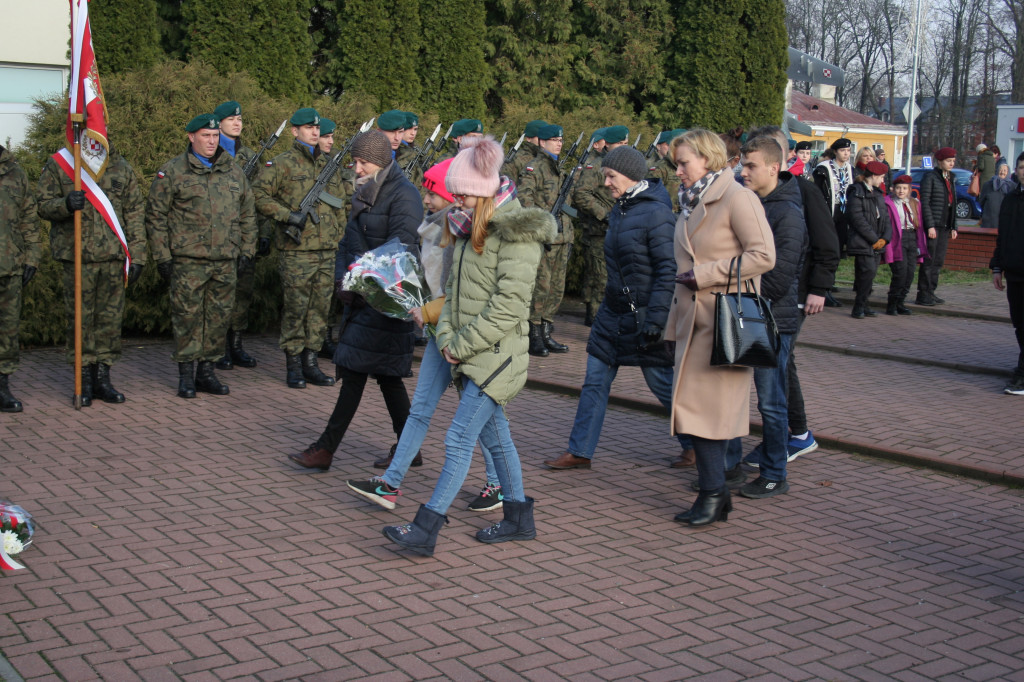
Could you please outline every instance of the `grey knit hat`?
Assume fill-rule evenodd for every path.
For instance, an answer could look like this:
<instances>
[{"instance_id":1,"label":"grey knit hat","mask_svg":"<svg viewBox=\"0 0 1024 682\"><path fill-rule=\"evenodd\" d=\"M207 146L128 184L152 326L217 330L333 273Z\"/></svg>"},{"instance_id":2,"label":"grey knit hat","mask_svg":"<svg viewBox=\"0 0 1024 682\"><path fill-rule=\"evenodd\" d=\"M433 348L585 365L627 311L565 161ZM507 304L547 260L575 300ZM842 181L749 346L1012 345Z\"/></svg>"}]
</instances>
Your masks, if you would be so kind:
<instances>
[{"instance_id":1,"label":"grey knit hat","mask_svg":"<svg viewBox=\"0 0 1024 682\"><path fill-rule=\"evenodd\" d=\"M614 149L607 154L601 162L602 168L609 168L635 181L639 181L647 175L648 165L642 153L630 146L622 146Z\"/></svg>"},{"instance_id":2,"label":"grey knit hat","mask_svg":"<svg viewBox=\"0 0 1024 682\"><path fill-rule=\"evenodd\" d=\"M352 158L360 158L383 168L393 160L391 145L388 139L380 129L374 129L358 134L352 144L351 153Z\"/></svg>"}]
</instances>

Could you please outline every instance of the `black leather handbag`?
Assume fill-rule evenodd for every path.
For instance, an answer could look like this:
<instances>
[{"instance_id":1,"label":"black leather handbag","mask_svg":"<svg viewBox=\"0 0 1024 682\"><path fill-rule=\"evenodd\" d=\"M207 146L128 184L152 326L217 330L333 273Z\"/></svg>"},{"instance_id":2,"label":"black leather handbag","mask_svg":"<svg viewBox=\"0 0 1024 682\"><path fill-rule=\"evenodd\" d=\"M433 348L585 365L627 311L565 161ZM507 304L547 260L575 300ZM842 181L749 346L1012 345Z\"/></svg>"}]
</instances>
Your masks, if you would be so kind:
<instances>
[{"instance_id":1,"label":"black leather handbag","mask_svg":"<svg viewBox=\"0 0 1024 682\"><path fill-rule=\"evenodd\" d=\"M760 296L750 281L744 283L740 275L742 255L731 260L726 292L715 292L715 322L713 344L710 365L715 366L736 366L760 368L777 368L780 339L769 301ZM736 292L731 291L733 265L735 265L737 288ZM740 291L746 283L747 291Z\"/></svg>"}]
</instances>

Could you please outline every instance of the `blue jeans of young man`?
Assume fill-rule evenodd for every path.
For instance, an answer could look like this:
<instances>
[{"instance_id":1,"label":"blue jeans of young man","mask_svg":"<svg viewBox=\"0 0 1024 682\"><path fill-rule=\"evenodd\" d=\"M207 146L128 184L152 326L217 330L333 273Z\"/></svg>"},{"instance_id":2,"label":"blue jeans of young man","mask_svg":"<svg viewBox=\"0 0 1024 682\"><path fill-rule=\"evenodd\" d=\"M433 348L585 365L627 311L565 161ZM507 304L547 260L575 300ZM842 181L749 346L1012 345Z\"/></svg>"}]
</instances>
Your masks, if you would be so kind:
<instances>
[{"instance_id":1,"label":"blue jeans of young man","mask_svg":"<svg viewBox=\"0 0 1024 682\"><path fill-rule=\"evenodd\" d=\"M434 338L430 337L424 351L419 370L419 375L408 416L391 463L382 478L391 488L399 488L412 462L426 437L432 417L443 394L451 382L451 366L444 358L437 346ZM487 483L495 485L498 481L491 455L485 445L481 442L481 449L485 463Z\"/></svg>"},{"instance_id":2,"label":"blue jeans of young man","mask_svg":"<svg viewBox=\"0 0 1024 682\"><path fill-rule=\"evenodd\" d=\"M788 387L788 364L797 333L781 333L780 338L780 346L778 354L778 366L774 368L758 368L754 370L754 383L758 398L758 409L762 419L763 438L761 451L759 475L771 481L782 481L786 479L786 466L788 458L789 424L787 401ZM736 438L731 440L727 449L724 468L729 469L735 467L742 459L742 438Z\"/></svg>"},{"instance_id":3,"label":"blue jeans of young man","mask_svg":"<svg viewBox=\"0 0 1024 682\"><path fill-rule=\"evenodd\" d=\"M588 355L586 373L567 450L572 455L592 460L603 426L611 388L619 367L606 364L592 355ZM641 367L643 375L649 388L666 410L671 410L671 404L673 385L673 367ZM679 434L677 437L683 449L689 449L693 447L689 436Z\"/></svg>"},{"instance_id":4,"label":"blue jeans of young man","mask_svg":"<svg viewBox=\"0 0 1024 682\"><path fill-rule=\"evenodd\" d=\"M505 500L524 502L525 498L520 461L517 451L512 441L508 422L502 407L488 396L473 382L467 378L463 378L463 388L459 405L445 439L446 455L441 474L432 496L425 506L438 514L445 514L468 475L474 447L477 441L490 451Z\"/></svg>"}]
</instances>

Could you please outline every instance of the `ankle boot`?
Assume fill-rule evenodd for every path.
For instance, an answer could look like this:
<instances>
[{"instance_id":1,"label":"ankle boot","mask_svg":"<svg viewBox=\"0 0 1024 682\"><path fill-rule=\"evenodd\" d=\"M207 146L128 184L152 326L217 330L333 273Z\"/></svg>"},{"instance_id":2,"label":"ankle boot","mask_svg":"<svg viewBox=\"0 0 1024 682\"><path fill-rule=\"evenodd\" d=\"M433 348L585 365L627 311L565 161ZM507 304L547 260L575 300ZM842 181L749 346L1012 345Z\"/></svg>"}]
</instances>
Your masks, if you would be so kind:
<instances>
[{"instance_id":1,"label":"ankle boot","mask_svg":"<svg viewBox=\"0 0 1024 682\"><path fill-rule=\"evenodd\" d=\"M93 381L95 374L95 365L83 365L81 373L81 404L83 408L91 405L93 396Z\"/></svg>"},{"instance_id":2,"label":"ankle boot","mask_svg":"<svg viewBox=\"0 0 1024 682\"><path fill-rule=\"evenodd\" d=\"M317 443L313 443L303 451L301 453L288 455L289 460L305 468L317 469L321 471L327 471L330 467L333 460L333 453L324 448L320 447Z\"/></svg>"},{"instance_id":3,"label":"ankle boot","mask_svg":"<svg viewBox=\"0 0 1024 682\"><path fill-rule=\"evenodd\" d=\"M548 321L542 321L541 328L541 334L544 344L548 351L556 353L564 353L568 351L569 347L552 339L551 334L554 325Z\"/></svg>"},{"instance_id":4,"label":"ankle boot","mask_svg":"<svg viewBox=\"0 0 1024 682\"><path fill-rule=\"evenodd\" d=\"M691 510L689 518L684 521L693 527L705 526L720 520L727 521L728 515L732 509L731 496L728 487L724 488L716 493L701 491Z\"/></svg>"},{"instance_id":5,"label":"ankle boot","mask_svg":"<svg viewBox=\"0 0 1024 682\"><path fill-rule=\"evenodd\" d=\"M9 375L5 374L0 374L0 412L6 412L10 413L21 412L23 409L22 403L13 396L9 389Z\"/></svg>"},{"instance_id":6,"label":"ankle boot","mask_svg":"<svg viewBox=\"0 0 1024 682\"><path fill-rule=\"evenodd\" d=\"M898 314L897 307L897 300L891 297L888 300L886 309L884 314L894 316Z\"/></svg>"},{"instance_id":7,"label":"ankle boot","mask_svg":"<svg viewBox=\"0 0 1024 682\"><path fill-rule=\"evenodd\" d=\"M897 300L896 307L896 311L898 315L912 315L912 311L905 306L905 299L902 298Z\"/></svg>"},{"instance_id":8,"label":"ankle boot","mask_svg":"<svg viewBox=\"0 0 1024 682\"><path fill-rule=\"evenodd\" d=\"M196 397L196 390L194 378L194 360L187 362L179 362L179 385L177 395L182 398L188 399L192 399Z\"/></svg>"},{"instance_id":9,"label":"ankle boot","mask_svg":"<svg viewBox=\"0 0 1024 682\"><path fill-rule=\"evenodd\" d=\"M109 374L110 366L103 363L98 363L95 367L95 380L93 388L94 395L107 403L119 404L125 402L125 396L114 388L111 383Z\"/></svg>"},{"instance_id":10,"label":"ankle boot","mask_svg":"<svg viewBox=\"0 0 1024 682\"><path fill-rule=\"evenodd\" d=\"M547 357L549 353L541 334L541 325L536 325L529 322L529 347L528 351L530 355L542 357Z\"/></svg>"},{"instance_id":11,"label":"ankle boot","mask_svg":"<svg viewBox=\"0 0 1024 682\"><path fill-rule=\"evenodd\" d=\"M318 366L317 351L310 349L304 349L301 356L302 370L302 375L307 382L319 386L333 386L335 383L335 379L324 374Z\"/></svg>"},{"instance_id":12,"label":"ankle boot","mask_svg":"<svg viewBox=\"0 0 1024 682\"><path fill-rule=\"evenodd\" d=\"M306 388L306 382L303 375L301 359L299 355L290 355L286 353L286 382L289 388L302 389Z\"/></svg>"},{"instance_id":13,"label":"ankle boot","mask_svg":"<svg viewBox=\"0 0 1024 682\"><path fill-rule=\"evenodd\" d=\"M482 542L490 544L518 540L531 540L536 538L536 531L533 516L534 498L527 497L525 501L516 501L505 498L503 502L503 520L495 525L477 532L476 539Z\"/></svg>"},{"instance_id":14,"label":"ankle boot","mask_svg":"<svg viewBox=\"0 0 1024 682\"><path fill-rule=\"evenodd\" d=\"M851 317L855 319L864 319L865 315L863 308L855 304L851 312Z\"/></svg>"},{"instance_id":15,"label":"ankle boot","mask_svg":"<svg viewBox=\"0 0 1024 682\"><path fill-rule=\"evenodd\" d=\"M212 361L199 361L196 372L195 385L196 391L210 393L216 395L229 395L229 387L221 383L214 373L214 366Z\"/></svg>"},{"instance_id":16,"label":"ankle boot","mask_svg":"<svg viewBox=\"0 0 1024 682\"><path fill-rule=\"evenodd\" d=\"M444 524L448 523L447 516L435 512L421 505L412 523L400 526L388 526L383 529L384 536L404 548L408 549L425 556L433 555L438 534Z\"/></svg>"},{"instance_id":17,"label":"ankle boot","mask_svg":"<svg viewBox=\"0 0 1024 682\"><path fill-rule=\"evenodd\" d=\"M833 296L831 291L827 291L825 295L826 300L825 305L827 307L833 307L837 308L842 307L842 303L840 302Z\"/></svg>"},{"instance_id":18,"label":"ankle boot","mask_svg":"<svg viewBox=\"0 0 1024 682\"><path fill-rule=\"evenodd\" d=\"M588 327L592 327L594 321L595 313L592 305L586 305L586 310L583 324Z\"/></svg>"},{"instance_id":19,"label":"ankle boot","mask_svg":"<svg viewBox=\"0 0 1024 682\"><path fill-rule=\"evenodd\" d=\"M373 464L373 468L380 469L388 469L391 464L397 448L397 443L391 446L389 453L387 456L377 459ZM418 451L416 455L409 465L413 467L420 467L423 463L421 451Z\"/></svg>"},{"instance_id":20,"label":"ankle boot","mask_svg":"<svg viewBox=\"0 0 1024 682\"><path fill-rule=\"evenodd\" d=\"M234 366L231 350L231 330L229 330L226 338L225 347L225 355L216 362L216 368L223 370L233 370Z\"/></svg>"},{"instance_id":21,"label":"ankle boot","mask_svg":"<svg viewBox=\"0 0 1024 682\"><path fill-rule=\"evenodd\" d=\"M334 355L337 348L337 343L333 341L331 332L329 329L318 353L318 357L334 361L333 360Z\"/></svg>"},{"instance_id":22,"label":"ankle boot","mask_svg":"<svg viewBox=\"0 0 1024 682\"><path fill-rule=\"evenodd\" d=\"M242 335L240 331L234 330L229 330L228 335L228 354L232 363L240 367L247 368L253 368L257 366L257 360L247 353L242 345Z\"/></svg>"}]
</instances>

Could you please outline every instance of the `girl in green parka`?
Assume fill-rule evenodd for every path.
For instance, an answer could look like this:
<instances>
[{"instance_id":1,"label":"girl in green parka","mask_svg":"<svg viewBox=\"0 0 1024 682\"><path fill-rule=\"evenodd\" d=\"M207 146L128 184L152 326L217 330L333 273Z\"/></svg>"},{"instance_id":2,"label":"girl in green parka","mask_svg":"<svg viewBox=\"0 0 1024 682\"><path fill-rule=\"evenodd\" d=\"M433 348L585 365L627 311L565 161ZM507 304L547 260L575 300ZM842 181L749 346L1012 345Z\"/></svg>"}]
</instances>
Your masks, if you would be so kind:
<instances>
[{"instance_id":1,"label":"girl in green parka","mask_svg":"<svg viewBox=\"0 0 1024 682\"><path fill-rule=\"evenodd\" d=\"M533 539L536 534L533 519L533 499L525 496L519 459L503 409L525 384L528 364L527 318L542 247L556 236L556 220L543 209L523 208L516 197L515 185L506 177L498 176L504 153L492 137L463 142L463 148L451 163L446 178L446 187L456 200L447 225L457 240L443 308L437 327L437 345L451 367L456 386L460 388L460 402L446 437L446 459L435 492L409 525L385 527L384 535L401 546L427 556L432 555L440 527L447 521L445 514L468 475L473 449L477 439L491 451L504 496L504 520L477 533L477 540L488 543Z\"/></svg>"}]
</instances>

